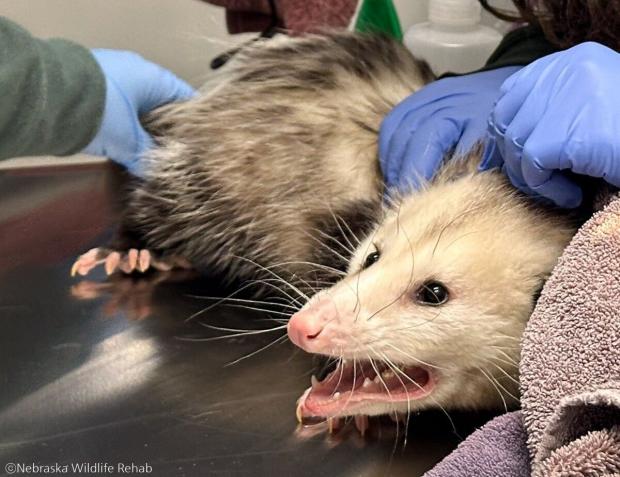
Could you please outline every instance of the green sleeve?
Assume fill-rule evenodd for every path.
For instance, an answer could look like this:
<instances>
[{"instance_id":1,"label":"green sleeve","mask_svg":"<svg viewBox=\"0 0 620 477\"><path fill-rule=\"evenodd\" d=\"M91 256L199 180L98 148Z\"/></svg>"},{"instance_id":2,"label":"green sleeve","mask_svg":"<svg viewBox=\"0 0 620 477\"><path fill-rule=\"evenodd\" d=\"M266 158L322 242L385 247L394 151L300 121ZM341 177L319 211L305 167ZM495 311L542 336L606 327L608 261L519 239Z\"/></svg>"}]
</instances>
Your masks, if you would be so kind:
<instances>
[{"instance_id":1,"label":"green sleeve","mask_svg":"<svg viewBox=\"0 0 620 477\"><path fill-rule=\"evenodd\" d=\"M7 19L0 17L0 159L29 155L66 155L81 151L92 139L99 129L105 101L105 79L95 59L87 49L68 41L59 39L41 40L34 38L25 30Z\"/></svg>"}]
</instances>

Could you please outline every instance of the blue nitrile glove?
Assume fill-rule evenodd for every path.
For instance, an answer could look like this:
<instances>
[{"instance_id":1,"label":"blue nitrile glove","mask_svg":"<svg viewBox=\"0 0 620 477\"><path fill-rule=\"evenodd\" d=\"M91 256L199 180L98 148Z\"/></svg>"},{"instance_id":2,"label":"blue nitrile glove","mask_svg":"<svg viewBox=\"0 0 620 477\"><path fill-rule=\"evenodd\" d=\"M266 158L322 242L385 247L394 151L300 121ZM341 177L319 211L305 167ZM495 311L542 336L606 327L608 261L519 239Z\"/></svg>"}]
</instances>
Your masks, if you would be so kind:
<instances>
[{"instance_id":1,"label":"blue nitrile glove","mask_svg":"<svg viewBox=\"0 0 620 477\"><path fill-rule=\"evenodd\" d=\"M500 87L506 78L522 67L512 66L462 76L445 78L429 84L400 103L386 116L381 125L379 136L379 147L380 163L387 186L405 190L411 186L417 188L426 180L430 179L438 168L445 155L453 149L458 153L465 153L479 140L484 139L487 129L487 120L500 91Z\"/></svg>"},{"instance_id":2,"label":"blue nitrile glove","mask_svg":"<svg viewBox=\"0 0 620 477\"><path fill-rule=\"evenodd\" d=\"M105 107L100 128L96 136L83 151L88 154L106 156L125 167L134 175L142 175L140 160L143 153L153 146L153 140L139 122L140 116L159 106L170 102L188 99L195 94L193 88L166 69L145 59L133 52L101 49L91 50L102 70L106 80L106 94Z\"/></svg>"},{"instance_id":3,"label":"blue nitrile glove","mask_svg":"<svg viewBox=\"0 0 620 477\"><path fill-rule=\"evenodd\" d=\"M544 197L563 207L577 207L582 199L582 190L562 170L602 178L613 185L620 186L620 54L597 43L589 42L540 59L509 78L501 87L501 95L489 120L489 139L480 168L503 167L513 184L527 193Z\"/></svg>"}]
</instances>

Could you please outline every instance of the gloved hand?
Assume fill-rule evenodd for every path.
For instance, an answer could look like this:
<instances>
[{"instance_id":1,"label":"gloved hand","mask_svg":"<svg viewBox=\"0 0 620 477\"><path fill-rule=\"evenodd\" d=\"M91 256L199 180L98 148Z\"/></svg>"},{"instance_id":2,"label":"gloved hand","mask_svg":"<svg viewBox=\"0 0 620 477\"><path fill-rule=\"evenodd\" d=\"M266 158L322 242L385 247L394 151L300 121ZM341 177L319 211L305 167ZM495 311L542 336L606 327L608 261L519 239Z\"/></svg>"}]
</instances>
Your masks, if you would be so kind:
<instances>
[{"instance_id":1,"label":"gloved hand","mask_svg":"<svg viewBox=\"0 0 620 477\"><path fill-rule=\"evenodd\" d=\"M620 186L620 54L599 44L590 42L581 44L570 49L541 58L509 78L501 87L501 95L489 120L489 139L481 165L481 169L502 166L513 184L527 193L544 197L563 207L577 207L582 199L582 191L562 170L603 178L613 185Z\"/></svg>"},{"instance_id":2,"label":"gloved hand","mask_svg":"<svg viewBox=\"0 0 620 477\"><path fill-rule=\"evenodd\" d=\"M102 70L106 80L106 95L105 106L100 130L83 152L89 154L105 156L126 167L132 174L140 176L141 172L140 158L144 152L153 146L153 140L140 124L140 116L165 103L188 99L195 94L193 88L166 69L144 59L136 53L124 51L96 49L91 51Z\"/></svg>"},{"instance_id":3,"label":"gloved hand","mask_svg":"<svg viewBox=\"0 0 620 477\"><path fill-rule=\"evenodd\" d=\"M499 94L501 83L521 67L515 66L455 77L445 78L429 84L400 103L386 116L381 125L379 136L379 152L381 168L388 187L395 186L401 190L405 190L410 186L416 188L432 177L446 154L454 148L457 153L466 153L477 141L485 138L488 117Z\"/></svg>"}]
</instances>

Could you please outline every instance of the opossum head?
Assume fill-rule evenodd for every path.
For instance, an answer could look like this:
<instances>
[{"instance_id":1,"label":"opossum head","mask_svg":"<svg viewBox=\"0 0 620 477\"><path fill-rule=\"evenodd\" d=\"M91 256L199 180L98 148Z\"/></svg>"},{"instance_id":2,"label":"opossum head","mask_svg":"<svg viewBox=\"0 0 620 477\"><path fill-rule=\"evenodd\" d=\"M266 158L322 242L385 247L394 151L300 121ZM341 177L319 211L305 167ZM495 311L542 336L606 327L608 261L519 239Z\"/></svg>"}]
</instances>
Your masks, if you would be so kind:
<instances>
[{"instance_id":1,"label":"opossum head","mask_svg":"<svg viewBox=\"0 0 620 477\"><path fill-rule=\"evenodd\" d=\"M536 295L574 231L566 220L543 211L515 192L499 172L467 172L455 178L450 174L444 174L426 189L403 198L390 207L372 233L357 248L345 277L334 286L317 294L289 320L288 335L295 344L308 352L339 358L336 368L320 382L313 376L312 385L298 402L298 417L333 417L351 415L373 415L417 410L434 407L465 409L503 407L516 403L520 336L534 305Z\"/></svg>"}]
</instances>

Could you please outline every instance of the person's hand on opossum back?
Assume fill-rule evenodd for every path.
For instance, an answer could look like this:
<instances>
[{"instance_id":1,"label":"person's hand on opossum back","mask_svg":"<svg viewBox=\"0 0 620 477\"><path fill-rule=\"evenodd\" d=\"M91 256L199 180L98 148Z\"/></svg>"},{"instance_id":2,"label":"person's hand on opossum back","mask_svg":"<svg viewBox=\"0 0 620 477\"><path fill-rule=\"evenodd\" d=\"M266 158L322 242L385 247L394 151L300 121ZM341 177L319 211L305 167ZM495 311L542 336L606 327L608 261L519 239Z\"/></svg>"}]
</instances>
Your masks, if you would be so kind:
<instances>
[{"instance_id":1,"label":"person's hand on opossum back","mask_svg":"<svg viewBox=\"0 0 620 477\"><path fill-rule=\"evenodd\" d=\"M500 93L500 87L506 78L520 69L520 66L512 66L460 76L444 78L429 84L400 103L386 116L381 125L379 136L379 152L381 168L388 188L396 187L402 191L410 187L418 188L424 181L432 178L446 154L453 150L457 153L466 153L478 141L484 138L487 128L487 121L492 108Z\"/></svg>"},{"instance_id":2,"label":"person's hand on opossum back","mask_svg":"<svg viewBox=\"0 0 620 477\"><path fill-rule=\"evenodd\" d=\"M105 77L106 87L106 96L104 110L99 131L83 153L105 156L122 165L135 175L140 175L142 171L140 160L143 153L153 146L153 140L140 123L140 117L155 108L166 103L188 99L195 94L193 88L170 72L132 52L114 50L97 49L91 50Z\"/></svg>"},{"instance_id":3,"label":"person's hand on opossum back","mask_svg":"<svg viewBox=\"0 0 620 477\"><path fill-rule=\"evenodd\" d=\"M577 207L582 199L582 192L579 186L565 175L565 171L601 178L616 186L620 185L620 54L597 43L588 42L542 58L510 77L501 87L501 94L489 120L489 138L481 168L502 167L514 185L527 193L544 197L563 207Z\"/></svg>"}]
</instances>

